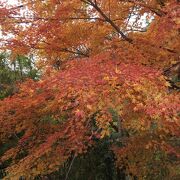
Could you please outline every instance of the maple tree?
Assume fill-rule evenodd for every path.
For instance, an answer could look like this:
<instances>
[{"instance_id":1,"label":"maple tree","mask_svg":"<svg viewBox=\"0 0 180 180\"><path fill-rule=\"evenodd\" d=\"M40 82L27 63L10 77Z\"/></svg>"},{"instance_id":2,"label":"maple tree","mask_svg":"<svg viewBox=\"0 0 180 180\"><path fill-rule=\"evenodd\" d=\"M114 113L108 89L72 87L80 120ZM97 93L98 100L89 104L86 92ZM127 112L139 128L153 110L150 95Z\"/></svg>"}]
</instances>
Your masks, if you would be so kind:
<instances>
[{"instance_id":1,"label":"maple tree","mask_svg":"<svg viewBox=\"0 0 180 180\"><path fill-rule=\"evenodd\" d=\"M0 162L5 163L5 178L12 178L17 179L22 176L28 178L46 175L58 170L71 157L73 161L79 155L87 153L101 141L107 139L116 158L116 165L119 169L123 169L130 176L135 176L139 179L166 179L171 179L178 175L178 165L179 151L178 142L180 129L179 124L179 91L170 89L172 84L178 88L179 68L179 7L178 1L172 0L146 0L142 1L130 0L81 0L63 1L57 0L37 1L21 0L22 5L15 7L5 7L2 3L0 18L2 32L6 34L11 33L12 37L3 39L2 49L8 49L12 51L12 56L34 53L38 59L38 66L44 69L44 74L40 81L36 82L29 80L19 85L18 92L12 96L0 101L0 142L2 146L12 139L17 142L8 147L3 149ZM144 28L141 24L143 15L150 24ZM173 65L175 69L175 75L169 75ZM21 13L26 7L29 14ZM176 82L172 80L176 76Z\"/></svg>"}]
</instances>

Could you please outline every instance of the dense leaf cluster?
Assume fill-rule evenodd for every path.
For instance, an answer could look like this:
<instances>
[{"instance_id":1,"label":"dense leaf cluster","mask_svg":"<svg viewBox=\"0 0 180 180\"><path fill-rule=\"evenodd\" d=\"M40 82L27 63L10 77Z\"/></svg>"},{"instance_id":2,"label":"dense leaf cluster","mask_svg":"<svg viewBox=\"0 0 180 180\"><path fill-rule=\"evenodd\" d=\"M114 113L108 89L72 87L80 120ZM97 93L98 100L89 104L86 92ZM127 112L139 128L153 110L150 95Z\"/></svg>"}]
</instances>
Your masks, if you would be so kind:
<instances>
[{"instance_id":1,"label":"dense leaf cluster","mask_svg":"<svg viewBox=\"0 0 180 180\"><path fill-rule=\"evenodd\" d=\"M4 34L11 33L13 37L3 38L2 49L12 50L12 57L18 55L18 74L27 76L35 77L28 59L21 56L33 53L38 60L37 67L42 68L43 76L39 81L27 80L19 85L18 91L12 96L0 101L0 125L1 165L5 179L39 179L43 178L76 179L123 179L127 178L134 179L174 179L179 177L179 148L180 126L179 122L180 102L178 89L179 75L179 26L178 1L172 0L167 1L147 0L142 1L130 0L71 0L58 1L54 0L40 2L25 0L21 0L22 5L15 7L10 7L0 4L1 11L0 18L1 27ZM145 15L148 25L144 28L141 20ZM24 8L28 8L28 14L20 13ZM6 66L8 77L11 70Z\"/></svg>"}]
</instances>

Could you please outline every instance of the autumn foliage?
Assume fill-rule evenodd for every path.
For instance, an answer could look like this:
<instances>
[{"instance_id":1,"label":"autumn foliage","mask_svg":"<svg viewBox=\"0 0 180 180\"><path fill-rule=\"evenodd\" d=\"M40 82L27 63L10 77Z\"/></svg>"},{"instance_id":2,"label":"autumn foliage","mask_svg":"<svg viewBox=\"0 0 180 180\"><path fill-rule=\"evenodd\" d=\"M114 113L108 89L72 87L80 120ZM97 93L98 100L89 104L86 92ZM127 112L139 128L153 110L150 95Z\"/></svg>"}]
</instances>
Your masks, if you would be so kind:
<instances>
[{"instance_id":1,"label":"autumn foliage","mask_svg":"<svg viewBox=\"0 0 180 180\"><path fill-rule=\"evenodd\" d=\"M180 111L179 106L180 102L177 81L173 80L173 77L179 78L178 60L179 56L179 4L176 0L163 1L149 0L145 1L127 0L99 0L95 1L87 0L58 1L54 0L39 2L22 0L23 5L14 8L1 5L0 20L3 33L12 33L13 37L3 39L2 49L9 49L15 54L23 54L34 53L37 58L37 66L43 69L43 77L38 81L29 80L18 85L18 92L12 96L0 101L0 143L2 147L14 138L16 143L5 149L1 156L1 163L10 162L5 168L5 178L16 179L23 176L28 179L49 174L57 170L72 156L77 157L90 151L93 147L97 146L99 141L106 139L110 140L110 148L116 156L115 164L118 169L124 169L127 175L141 179L172 179L178 175L178 167L179 150L178 141L180 133L179 115ZM149 25L143 28L139 19L145 14ZM29 16L25 16L19 11L28 7ZM177 68L172 78L171 73L172 65Z\"/></svg>"}]
</instances>

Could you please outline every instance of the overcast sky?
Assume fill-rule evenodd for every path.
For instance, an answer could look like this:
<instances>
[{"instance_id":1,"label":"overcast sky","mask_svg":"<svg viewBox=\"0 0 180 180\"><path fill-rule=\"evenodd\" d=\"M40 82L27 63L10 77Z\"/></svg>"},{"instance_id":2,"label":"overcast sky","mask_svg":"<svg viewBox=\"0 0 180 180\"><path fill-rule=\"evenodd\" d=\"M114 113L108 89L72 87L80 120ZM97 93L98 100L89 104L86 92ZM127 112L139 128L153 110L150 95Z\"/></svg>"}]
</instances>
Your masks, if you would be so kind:
<instances>
[{"instance_id":1,"label":"overcast sky","mask_svg":"<svg viewBox=\"0 0 180 180\"><path fill-rule=\"evenodd\" d=\"M18 5L18 0L0 0L0 1L4 2L8 2L6 3L13 5Z\"/></svg>"}]
</instances>

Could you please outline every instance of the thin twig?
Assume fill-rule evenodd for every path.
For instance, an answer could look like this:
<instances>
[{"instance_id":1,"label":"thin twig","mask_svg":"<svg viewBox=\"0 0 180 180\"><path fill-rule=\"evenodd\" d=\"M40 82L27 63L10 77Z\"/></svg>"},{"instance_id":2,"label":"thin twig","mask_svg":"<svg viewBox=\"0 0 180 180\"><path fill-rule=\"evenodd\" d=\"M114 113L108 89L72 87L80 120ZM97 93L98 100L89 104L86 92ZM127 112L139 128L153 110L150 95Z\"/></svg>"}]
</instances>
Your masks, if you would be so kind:
<instances>
[{"instance_id":1,"label":"thin twig","mask_svg":"<svg viewBox=\"0 0 180 180\"><path fill-rule=\"evenodd\" d=\"M65 180L69 179L68 178L68 176L72 167L74 161L76 156L75 157L75 153L74 155L70 165L67 173L66 176Z\"/></svg>"}]
</instances>

